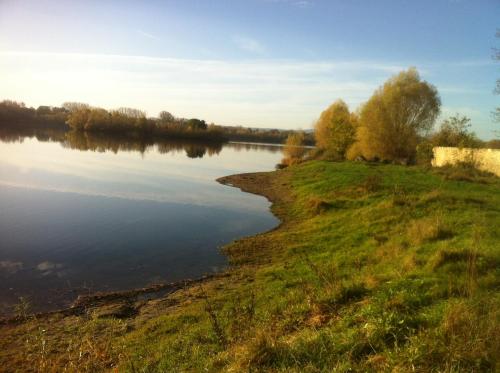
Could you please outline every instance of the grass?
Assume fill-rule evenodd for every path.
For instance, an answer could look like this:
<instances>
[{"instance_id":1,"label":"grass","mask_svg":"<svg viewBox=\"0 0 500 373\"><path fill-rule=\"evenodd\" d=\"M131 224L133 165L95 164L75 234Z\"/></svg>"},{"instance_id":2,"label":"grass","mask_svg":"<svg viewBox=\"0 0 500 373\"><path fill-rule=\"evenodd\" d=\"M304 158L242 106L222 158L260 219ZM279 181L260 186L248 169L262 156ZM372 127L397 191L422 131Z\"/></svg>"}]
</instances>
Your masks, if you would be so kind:
<instances>
[{"instance_id":1,"label":"grass","mask_svg":"<svg viewBox=\"0 0 500 373\"><path fill-rule=\"evenodd\" d=\"M264 193L274 202L273 211L283 222L278 229L238 241L224 248L235 267L226 275L178 292L167 298L134 305L138 312L127 318L99 317L91 310L84 316L63 317L59 314L0 328L0 362L7 368L37 371L40 365L73 371L113 370L135 372L180 371L260 371L283 372L377 371L400 372L485 372L497 370L500 347L500 207L500 180L483 174L478 181L450 178L438 172L403 166L312 161L278 171L231 181L245 190Z\"/></svg>"}]
</instances>

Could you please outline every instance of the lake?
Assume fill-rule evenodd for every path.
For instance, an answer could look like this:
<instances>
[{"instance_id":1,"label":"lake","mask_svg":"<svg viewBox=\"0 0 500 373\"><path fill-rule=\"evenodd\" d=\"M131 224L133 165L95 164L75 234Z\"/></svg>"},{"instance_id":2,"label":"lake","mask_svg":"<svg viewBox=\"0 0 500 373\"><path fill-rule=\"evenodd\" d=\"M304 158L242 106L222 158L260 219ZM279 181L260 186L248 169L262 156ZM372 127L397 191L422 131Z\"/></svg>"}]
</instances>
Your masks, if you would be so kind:
<instances>
[{"instance_id":1,"label":"lake","mask_svg":"<svg viewBox=\"0 0 500 373\"><path fill-rule=\"evenodd\" d=\"M228 262L219 248L236 239L268 230L279 223L269 210L270 203L265 199L216 182L215 178L236 173L272 170L282 157L280 146L233 143L219 144L167 141L155 143L81 134L39 134L32 137L0 133L0 314L9 314L21 296L28 300L36 311L45 311L67 306L79 295L99 291L125 290L159 283L197 277L223 269Z\"/></svg>"}]
</instances>

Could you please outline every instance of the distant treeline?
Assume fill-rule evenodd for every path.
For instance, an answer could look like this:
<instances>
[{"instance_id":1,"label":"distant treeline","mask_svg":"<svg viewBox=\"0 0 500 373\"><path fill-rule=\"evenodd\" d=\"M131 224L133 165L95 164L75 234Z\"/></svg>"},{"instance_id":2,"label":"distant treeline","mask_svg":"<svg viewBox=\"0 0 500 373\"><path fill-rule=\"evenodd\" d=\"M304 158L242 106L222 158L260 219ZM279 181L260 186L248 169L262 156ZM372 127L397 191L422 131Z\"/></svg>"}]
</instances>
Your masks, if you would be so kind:
<instances>
[{"instance_id":1,"label":"distant treeline","mask_svg":"<svg viewBox=\"0 0 500 373\"><path fill-rule=\"evenodd\" d=\"M9 127L19 129L31 129L35 128L58 129L68 129L68 125L66 123L68 116L68 111L62 107L58 107L40 106L36 109L30 107L26 107L24 103L20 103L9 100L0 101L0 125L3 129Z\"/></svg>"},{"instance_id":2,"label":"distant treeline","mask_svg":"<svg viewBox=\"0 0 500 373\"><path fill-rule=\"evenodd\" d=\"M0 101L0 127L15 129L59 129L89 132L103 132L123 137L156 139L160 138L197 139L223 142L228 141L241 141L271 143L284 143L289 134L293 132L274 129L264 129L223 126L208 124L203 120L194 118L190 119L178 118L166 111L160 112L157 118L147 117L145 111L129 108L121 108L109 111L105 109L91 106L87 104L74 102L68 102L59 107L40 106L36 109L26 106L22 103L9 100ZM312 134L307 134L305 140L306 144L311 145L315 142Z\"/></svg>"},{"instance_id":3,"label":"distant treeline","mask_svg":"<svg viewBox=\"0 0 500 373\"><path fill-rule=\"evenodd\" d=\"M252 142L286 144L285 143L289 135L298 131L290 130L267 129L255 128L251 128L239 126L224 126L222 128L224 133L231 141ZM309 145L311 146L315 144L314 136L313 132L304 132L304 145Z\"/></svg>"}]
</instances>

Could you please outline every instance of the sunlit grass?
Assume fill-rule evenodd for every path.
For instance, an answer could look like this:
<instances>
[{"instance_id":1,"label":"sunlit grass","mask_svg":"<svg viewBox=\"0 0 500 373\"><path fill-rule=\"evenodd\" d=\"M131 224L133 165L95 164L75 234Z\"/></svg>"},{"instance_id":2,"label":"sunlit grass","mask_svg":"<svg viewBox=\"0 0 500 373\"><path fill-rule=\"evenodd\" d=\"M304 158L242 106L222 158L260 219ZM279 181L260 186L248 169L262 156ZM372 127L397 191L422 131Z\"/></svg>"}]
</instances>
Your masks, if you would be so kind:
<instances>
[{"instance_id":1,"label":"sunlit grass","mask_svg":"<svg viewBox=\"0 0 500 373\"><path fill-rule=\"evenodd\" d=\"M446 179L438 174L415 167L313 161L287 168L272 177L269 188L278 197L272 209L284 222L279 229L229 245L225 250L237 265L229 276L177 293L168 301L143 305L136 317L125 320L82 318L71 329L80 335L93 335L98 347L102 345L104 364L119 364L119 371L284 371L288 372L347 371L495 371L500 347L499 313L500 259L500 181L489 176L484 183ZM59 322L47 326L60 347L71 340ZM59 359L62 353L59 349L43 359ZM8 334L11 342L18 341L11 330ZM87 357L96 359L89 351Z\"/></svg>"}]
</instances>

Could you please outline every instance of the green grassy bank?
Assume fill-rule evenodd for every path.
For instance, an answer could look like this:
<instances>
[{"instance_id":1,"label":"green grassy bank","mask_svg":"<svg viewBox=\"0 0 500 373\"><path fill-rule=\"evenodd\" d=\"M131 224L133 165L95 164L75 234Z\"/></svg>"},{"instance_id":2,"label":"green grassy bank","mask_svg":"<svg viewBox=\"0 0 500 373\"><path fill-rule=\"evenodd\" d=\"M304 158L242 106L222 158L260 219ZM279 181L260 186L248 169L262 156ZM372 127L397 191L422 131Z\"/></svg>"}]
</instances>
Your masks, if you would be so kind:
<instances>
[{"instance_id":1,"label":"green grassy bank","mask_svg":"<svg viewBox=\"0 0 500 373\"><path fill-rule=\"evenodd\" d=\"M221 179L248 191L265 195L273 202L273 211L283 222L273 231L238 241L224 248L235 266L228 273L160 299L126 305L135 312L115 312L123 303L92 310L81 316L54 315L1 326L0 331L0 362L3 369L59 371L64 367L69 371L97 371L107 369L132 372L223 371L329 372L334 371L436 371L453 372L496 371L500 348L500 182L498 178L478 176L465 177L453 172L439 173L414 167L312 161L276 172L241 175Z\"/></svg>"}]
</instances>

